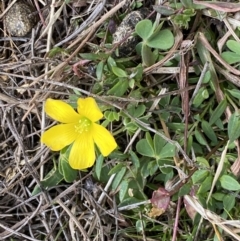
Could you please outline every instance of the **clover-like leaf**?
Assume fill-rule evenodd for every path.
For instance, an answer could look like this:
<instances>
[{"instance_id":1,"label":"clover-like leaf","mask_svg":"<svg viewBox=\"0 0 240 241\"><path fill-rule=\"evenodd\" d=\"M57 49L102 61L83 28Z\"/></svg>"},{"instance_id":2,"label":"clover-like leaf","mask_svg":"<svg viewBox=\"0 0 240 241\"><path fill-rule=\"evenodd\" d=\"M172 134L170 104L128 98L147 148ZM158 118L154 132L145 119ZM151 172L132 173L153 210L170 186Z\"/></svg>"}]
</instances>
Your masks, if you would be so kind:
<instances>
[{"instance_id":1,"label":"clover-like leaf","mask_svg":"<svg viewBox=\"0 0 240 241\"><path fill-rule=\"evenodd\" d=\"M138 153L144 156L153 157L155 156L154 150L152 146L150 145L146 139L143 139L141 140L137 143L136 148Z\"/></svg>"},{"instance_id":2,"label":"clover-like leaf","mask_svg":"<svg viewBox=\"0 0 240 241\"><path fill-rule=\"evenodd\" d=\"M240 56L240 43L234 40L228 40L226 44L229 49L237 54L239 54Z\"/></svg>"},{"instance_id":3,"label":"clover-like leaf","mask_svg":"<svg viewBox=\"0 0 240 241\"><path fill-rule=\"evenodd\" d=\"M221 56L226 62L230 64L234 64L240 62L240 54L236 54L235 52L227 51L226 51L222 53Z\"/></svg>"},{"instance_id":4,"label":"clover-like leaf","mask_svg":"<svg viewBox=\"0 0 240 241\"><path fill-rule=\"evenodd\" d=\"M174 43L174 37L172 33L169 29L164 29L151 35L151 36L147 41L147 45L152 48L163 49L161 50L166 50L172 47Z\"/></svg>"},{"instance_id":5,"label":"clover-like leaf","mask_svg":"<svg viewBox=\"0 0 240 241\"><path fill-rule=\"evenodd\" d=\"M226 51L221 54L221 56L227 63L232 64L240 62L240 43L236 42L238 41L232 40L228 40L226 44L227 46L231 51Z\"/></svg>"},{"instance_id":6,"label":"clover-like leaf","mask_svg":"<svg viewBox=\"0 0 240 241\"><path fill-rule=\"evenodd\" d=\"M136 33L145 41L151 36L154 30L152 22L148 19L145 19L137 23L136 27L135 28Z\"/></svg>"},{"instance_id":7,"label":"clover-like leaf","mask_svg":"<svg viewBox=\"0 0 240 241\"><path fill-rule=\"evenodd\" d=\"M175 153L176 147L170 143L167 143L162 149L160 154L160 158L173 157L175 156Z\"/></svg>"}]
</instances>

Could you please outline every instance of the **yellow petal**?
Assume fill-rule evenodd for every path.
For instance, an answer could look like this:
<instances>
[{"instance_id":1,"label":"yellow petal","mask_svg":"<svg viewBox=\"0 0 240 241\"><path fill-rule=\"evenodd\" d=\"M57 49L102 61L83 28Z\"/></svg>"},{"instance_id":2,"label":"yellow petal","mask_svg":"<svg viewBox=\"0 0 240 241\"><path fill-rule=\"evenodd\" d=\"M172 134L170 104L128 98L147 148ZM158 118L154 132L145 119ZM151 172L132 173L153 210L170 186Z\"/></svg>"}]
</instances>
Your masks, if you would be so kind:
<instances>
[{"instance_id":1,"label":"yellow petal","mask_svg":"<svg viewBox=\"0 0 240 241\"><path fill-rule=\"evenodd\" d=\"M117 147L117 143L116 143L114 138L110 132L105 128L102 126L95 123L93 123L92 132L93 137L94 141L98 147L101 152L103 156L107 156Z\"/></svg>"},{"instance_id":2,"label":"yellow petal","mask_svg":"<svg viewBox=\"0 0 240 241\"><path fill-rule=\"evenodd\" d=\"M103 117L103 115L96 102L92 97L88 97L84 99L80 98L78 100L78 113L83 116L84 116L93 122L95 122L99 120Z\"/></svg>"},{"instance_id":3,"label":"yellow petal","mask_svg":"<svg viewBox=\"0 0 240 241\"><path fill-rule=\"evenodd\" d=\"M70 166L74 169L82 170L87 168L93 166L93 165L95 161L95 156L94 143L90 133L84 133L80 135L74 143L70 152L69 161Z\"/></svg>"},{"instance_id":4,"label":"yellow petal","mask_svg":"<svg viewBox=\"0 0 240 241\"><path fill-rule=\"evenodd\" d=\"M79 133L75 132L74 125L76 124L71 124L60 124L50 128L50 129L44 132L41 137L41 142L45 144L47 146L52 150L54 151L58 151L69 145L77 139L78 134Z\"/></svg>"},{"instance_id":5,"label":"yellow petal","mask_svg":"<svg viewBox=\"0 0 240 241\"><path fill-rule=\"evenodd\" d=\"M76 122L78 121L80 117L78 113L68 104L60 100L57 100L51 99L50 98L46 100L45 107L45 112L53 119L63 123L71 123Z\"/></svg>"}]
</instances>

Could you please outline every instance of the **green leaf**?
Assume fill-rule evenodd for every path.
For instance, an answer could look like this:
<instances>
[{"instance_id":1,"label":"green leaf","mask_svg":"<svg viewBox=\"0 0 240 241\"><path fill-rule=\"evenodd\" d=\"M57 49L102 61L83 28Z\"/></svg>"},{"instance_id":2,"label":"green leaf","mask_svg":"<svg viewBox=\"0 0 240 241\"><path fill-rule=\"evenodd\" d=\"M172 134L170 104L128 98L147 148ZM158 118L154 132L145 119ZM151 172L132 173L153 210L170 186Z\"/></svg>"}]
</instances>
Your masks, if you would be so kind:
<instances>
[{"instance_id":1,"label":"green leaf","mask_svg":"<svg viewBox=\"0 0 240 241\"><path fill-rule=\"evenodd\" d=\"M160 158L162 159L168 157L174 157L175 155L175 153L176 147L170 143L167 143L162 149L160 154Z\"/></svg>"},{"instance_id":2,"label":"green leaf","mask_svg":"<svg viewBox=\"0 0 240 241\"><path fill-rule=\"evenodd\" d=\"M187 10L194 10L192 9L193 7L193 1L191 0L181 0L181 2L186 9L187 7Z\"/></svg>"},{"instance_id":3,"label":"green leaf","mask_svg":"<svg viewBox=\"0 0 240 241\"><path fill-rule=\"evenodd\" d=\"M213 112L212 112L209 122L210 125L214 124L222 115L224 112L227 106L227 102L225 99L221 101Z\"/></svg>"},{"instance_id":4,"label":"green leaf","mask_svg":"<svg viewBox=\"0 0 240 241\"><path fill-rule=\"evenodd\" d=\"M111 95L119 97L123 96L127 90L129 85L128 82L128 80L120 80L106 93L109 95Z\"/></svg>"},{"instance_id":5,"label":"green leaf","mask_svg":"<svg viewBox=\"0 0 240 241\"><path fill-rule=\"evenodd\" d=\"M221 130L224 130L224 124L222 120L220 119L218 119L215 123L217 127Z\"/></svg>"},{"instance_id":6,"label":"green leaf","mask_svg":"<svg viewBox=\"0 0 240 241\"><path fill-rule=\"evenodd\" d=\"M117 159L121 161L125 161L128 157L128 154L124 154L123 152L116 150L110 154L110 158L113 159Z\"/></svg>"},{"instance_id":7,"label":"green leaf","mask_svg":"<svg viewBox=\"0 0 240 241\"><path fill-rule=\"evenodd\" d=\"M207 89L204 89L202 93L202 95L204 99L208 99L209 97L209 93Z\"/></svg>"},{"instance_id":8,"label":"green leaf","mask_svg":"<svg viewBox=\"0 0 240 241\"><path fill-rule=\"evenodd\" d=\"M143 232L141 231L145 230L146 225L146 221L142 220L137 220L136 224L136 228L137 232Z\"/></svg>"},{"instance_id":9,"label":"green leaf","mask_svg":"<svg viewBox=\"0 0 240 241\"><path fill-rule=\"evenodd\" d=\"M128 189L129 184L127 180L123 180L120 185L119 192L119 198L121 203L123 201L125 196L126 196Z\"/></svg>"},{"instance_id":10,"label":"green leaf","mask_svg":"<svg viewBox=\"0 0 240 241\"><path fill-rule=\"evenodd\" d=\"M171 31L167 29L165 29L161 31L153 34L147 41L146 43L149 47L154 48L165 50L166 50L172 47L174 43L174 37Z\"/></svg>"},{"instance_id":11,"label":"green leaf","mask_svg":"<svg viewBox=\"0 0 240 241\"><path fill-rule=\"evenodd\" d=\"M218 201L222 201L225 195L226 194L222 193L216 192L218 193L214 193L213 192L212 197Z\"/></svg>"},{"instance_id":12,"label":"green leaf","mask_svg":"<svg viewBox=\"0 0 240 241\"><path fill-rule=\"evenodd\" d=\"M131 107L127 109L128 113L133 117L138 118L143 115L146 109L146 106L142 104L139 104L139 105L135 107L136 106L131 106Z\"/></svg>"},{"instance_id":13,"label":"green leaf","mask_svg":"<svg viewBox=\"0 0 240 241\"><path fill-rule=\"evenodd\" d=\"M197 157L196 161L198 162L196 163L200 163L198 164L204 167L210 168L209 162L204 158L202 157Z\"/></svg>"},{"instance_id":14,"label":"green leaf","mask_svg":"<svg viewBox=\"0 0 240 241\"><path fill-rule=\"evenodd\" d=\"M202 133L201 133L196 129L194 133L195 136L198 142L202 145L207 145L207 142L203 136Z\"/></svg>"},{"instance_id":15,"label":"green leaf","mask_svg":"<svg viewBox=\"0 0 240 241\"><path fill-rule=\"evenodd\" d=\"M115 66L117 65L115 61L112 57L109 57L107 60L108 65L110 68L110 69Z\"/></svg>"},{"instance_id":16,"label":"green leaf","mask_svg":"<svg viewBox=\"0 0 240 241\"><path fill-rule=\"evenodd\" d=\"M187 183L181 187L178 193L178 197L181 197L190 193L192 186L190 183Z\"/></svg>"},{"instance_id":17,"label":"green leaf","mask_svg":"<svg viewBox=\"0 0 240 241\"><path fill-rule=\"evenodd\" d=\"M161 152L163 148L166 143L166 142L163 138L156 134L155 133L153 141L155 154L158 159L160 158Z\"/></svg>"},{"instance_id":18,"label":"green leaf","mask_svg":"<svg viewBox=\"0 0 240 241\"><path fill-rule=\"evenodd\" d=\"M200 194L204 194L206 193L211 189L213 178L212 176L208 176L202 183L201 181L201 186L199 188L197 193Z\"/></svg>"},{"instance_id":19,"label":"green leaf","mask_svg":"<svg viewBox=\"0 0 240 241\"><path fill-rule=\"evenodd\" d=\"M104 63L105 62L101 61L97 64L96 73L97 78L100 82L102 80L102 76L103 72Z\"/></svg>"},{"instance_id":20,"label":"green leaf","mask_svg":"<svg viewBox=\"0 0 240 241\"><path fill-rule=\"evenodd\" d=\"M129 82L129 86L132 90L134 88L135 84L135 80L134 79L130 79Z\"/></svg>"},{"instance_id":21,"label":"green leaf","mask_svg":"<svg viewBox=\"0 0 240 241\"><path fill-rule=\"evenodd\" d=\"M234 208L236 200L235 201L235 196L233 195L225 195L223 199L223 201L224 209L228 211L228 212L232 210Z\"/></svg>"},{"instance_id":22,"label":"green leaf","mask_svg":"<svg viewBox=\"0 0 240 241\"><path fill-rule=\"evenodd\" d=\"M240 56L240 43L234 40L228 40L226 44L229 49L237 54L239 54Z\"/></svg>"},{"instance_id":23,"label":"green leaf","mask_svg":"<svg viewBox=\"0 0 240 241\"><path fill-rule=\"evenodd\" d=\"M189 137L188 135L187 144L187 153L188 155L191 151L193 147L193 137L191 134Z\"/></svg>"},{"instance_id":24,"label":"green leaf","mask_svg":"<svg viewBox=\"0 0 240 241\"><path fill-rule=\"evenodd\" d=\"M114 111L105 111L104 113L104 117L109 121L111 122L115 120L118 121L119 121L120 116L118 115L120 114Z\"/></svg>"},{"instance_id":25,"label":"green leaf","mask_svg":"<svg viewBox=\"0 0 240 241\"><path fill-rule=\"evenodd\" d=\"M120 164L115 165L110 171L108 174L109 176L116 173L120 172L120 171L125 165L122 163L118 163Z\"/></svg>"},{"instance_id":26,"label":"green leaf","mask_svg":"<svg viewBox=\"0 0 240 241\"><path fill-rule=\"evenodd\" d=\"M140 166L140 162L136 154L134 154L136 153L130 150L129 152L131 157L131 159L133 163L133 165L136 166L134 167L138 169Z\"/></svg>"},{"instance_id":27,"label":"green leaf","mask_svg":"<svg viewBox=\"0 0 240 241\"><path fill-rule=\"evenodd\" d=\"M65 181L70 183L74 181L76 179L78 171L70 167L69 162L68 163L69 156L72 146L65 148L60 151L59 162L59 170L63 176Z\"/></svg>"},{"instance_id":28,"label":"green leaf","mask_svg":"<svg viewBox=\"0 0 240 241\"><path fill-rule=\"evenodd\" d=\"M144 161L145 161L142 167L141 168L141 175L144 179L148 177L150 172L148 168L147 169L149 159L146 159L145 157Z\"/></svg>"},{"instance_id":29,"label":"green leaf","mask_svg":"<svg viewBox=\"0 0 240 241\"><path fill-rule=\"evenodd\" d=\"M202 88L200 88L196 96L194 97L193 104L195 107L199 107L202 103L203 101L209 97L208 92L203 86Z\"/></svg>"},{"instance_id":30,"label":"green leaf","mask_svg":"<svg viewBox=\"0 0 240 241\"><path fill-rule=\"evenodd\" d=\"M184 15L188 15L190 18L190 16L194 16L196 14L194 9L190 7L189 6L187 10L186 8L183 12ZM192 0L186 0L189 1L191 2L192 5ZM184 0L180 0L182 1Z\"/></svg>"},{"instance_id":31,"label":"green leaf","mask_svg":"<svg viewBox=\"0 0 240 241\"><path fill-rule=\"evenodd\" d=\"M153 8L155 11L165 16L167 16L171 15L175 13L175 10L174 9L169 7L170 6L158 5L154 5Z\"/></svg>"},{"instance_id":32,"label":"green leaf","mask_svg":"<svg viewBox=\"0 0 240 241\"><path fill-rule=\"evenodd\" d=\"M126 170L127 170L125 166L121 168L121 169L116 175L113 181L112 186L112 190L116 190L119 185L121 182L123 177L124 177Z\"/></svg>"},{"instance_id":33,"label":"green leaf","mask_svg":"<svg viewBox=\"0 0 240 241\"><path fill-rule=\"evenodd\" d=\"M156 59L155 56L152 51L151 48L144 44L142 44L142 48L141 52L143 64L144 65L148 67L154 64Z\"/></svg>"},{"instance_id":34,"label":"green leaf","mask_svg":"<svg viewBox=\"0 0 240 241\"><path fill-rule=\"evenodd\" d=\"M172 159L161 158L160 156L160 159L157 160L157 163L162 173L166 174L170 174L169 175L173 172L173 168L170 166L174 164L173 163ZM171 165L168 167L164 165L166 165Z\"/></svg>"},{"instance_id":35,"label":"green leaf","mask_svg":"<svg viewBox=\"0 0 240 241\"><path fill-rule=\"evenodd\" d=\"M171 130L176 132L179 131L184 131L186 127L184 123L177 123L171 122L173 123L166 123L167 127L171 129Z\"/></svg>"},{"instance_id":36,"label":"green leaf","mask_svg":"<svg viewBox=\"0 0 240 241\"><path fill-rule=\"evenodd\" d=\"M134 80L139 81L141 81L143 77L143 68L142 64L138 64L133 70L133 71L129 77L132 78L134 78Z\"/></svg>"},{"instance_id":37,"label":"green leaf","mask_svg":"<svg viewBox=\"0 0 240 241\"><path fill-rule=\"evenodd\" d=\"M47 189L55 186L60 183L63 179L63 176L55 166L44 178L42 181L40 181L42 188ZM37 184L34 188L33 193L32 191L32 196L36 195L41 192L41 189Z\"/></svg>"},{"instance_id":38,"label":"green leaf","mask_svg":"<svg viewBox=\"0 0 240 241\"><path fill-rule=\"evenodd\" d=\"M235 191L240 190L240 185L237 180L236 180L232 177L228 175L223 175L220 179L221 186L225 189L231 191Z\"/></svg>"},{"instance_id":39,"label":"green leaf","mask_svg":"<svg viewBox=\"0 0 240 241\"><path fill-rule=\"evenodd\" d=\"M153 161L148 162L147 168L149 172L149 175L152 176L155 174L158 169L158 165L156 165L156 161L155 160Z\"/></svg>"},{"instance_id":40,"label":"green leaf","mask_svg":"<svg viewBox=\"0 0 240 241\"><path fill-rule=\"evenodd\" d=\"M189 23L191 19L191 16L195 15L195 11L193 9L192 12L189 8L190 11L186 10L183 11L182 14L175 15L173 18L173 21L180 27L188 28L189 27Z\"/></svg>"},{"instance_id":41,"label":"green leaf","mask_svg":"<svg viewBox=\"0 0 240 241\"><path fill-rule=\"evenodd\" d=\"M80 53L80 56L84 59L91 60L95 61L96 60L105 59L109 56L107 54L103 53L97 53L99 54L91 53Z\"/></svg>"},{"instance_id":42,"label":"green leaf","mask_svg":"<svg viewBox=\"0 0 240 241\"><path fill-rule=\"evenodd\" d=\"M67 54L67 51L66 50L59 47L55 47L53 48L49 51L48 56L50 58L52 58L59 54Z\"/></svg>"},{"instance_id":43,"label":"green leaf","mask_svg":"<svg viewBox=\"0 0 240 241\"><path fill-rule=\"evenodd\" d=\"M192 176L192 178L193 184L200 183L205 180L208 176L209 175L209 171L205 170L197 170Z\"/></svg>"},{"instance_id":44,"label":"green leaf","mask_svg":"<svg viewBox=\"0 0 240 241\"><path fill-rule=\"evenodd\" d=\"M72 181L76 180L78 171L74 169L72 169L68 162L69 161L65 159L61 159L60 163L61 167L61 170L63 174L64 178L65 181L69 183L74 182Z\"/></svg>"},{"instance_id":45,"label":"green leaf","mask_svg":"<svg viewBox=\"0 0 240 241\"><path fill-rule=\"evenodd\" d=\"M207 121L203 120L201 124L202 128L203 131L206 136L215 144L217 144L218 140L217 142L217 137L211 126Z\"/></svg>"},{"instance_id":46,"label":"green leaf","mask_svg":"<svg viewBox=\"0 0 240 241\"><path fill-rule=\"evenodd\" d=\"M107 183L109 179L109 175L108 174L110 170L109 166L105 165L103 165L101 171L101 175L99 176L99 180L97 177L95 172L93 173L95 180L96 178L99 182L103 183Z\"/></svg>"},{"instance_id":47,"label":"green leaf","mask_svg":"<svg viewBox=\"0 0 240 241\"><path fill-rule=\"evenodd\" d=\"M211 74L209 70L205 73L203 80L203 83L209 83L211 79Z\"/></svg>"},{"instance_id":48,"label":"green leaf","mask_svg":"<svg viewBox=\"0 0 240 241\"><path fill-rule=\"evenodd\" d=\"M101 92L102 92L103 87L99 82L95 82L95 83L92 88L92 93L97 94Z\"/></svg>"},{"instance_id":49,"label":"green leaf","mask_svg":"<svg viewBox=\"0 0 240 241\"><path fill-rule=\"evenodd\" d=\"M240 100L240 91L236 89L231 89L233 90L227 90L232 96Z\"/></svg>"},{"instance_id":50,"label":"green leaf","mask_svg":"<svg viewBox=\"0 0 240 241\"><path fill-rule=\"evenodd\" d=\"M99 155L96 161L95 170L96 175L98 179L99 180L100 180L103 163L104 159L105 158L101 155Z\"/></svg>"},{"instance_id":51,"label":"green leaf","mask_svg":"<svg viewBox=\"0 0 240 241\"><path fill-rule=\"evenodd\" d=\"M127 73L123 70L120 68L116 66L113 66L112 68L112 72L117 76L121 78L122 77L128 77Z\"/></svg>"},{"instance_id":52,"label":"green leaf","mask_svg":"<svg viewBox=\"0 0 240 241\"><path fill-rule=\"evenodd\" d=\"M137 23L136 27L135 28L136 33L144 40L147 40L151 35L153 32L154 31L153 26L151 21L147 19L145 19Z\"/></svg>"},{"instance_id":53,"label":"green leaf","mask_svg":"<svg viewBox=\"0 0 240 241\"><path fill-rule=\"evenodd\" d=\"M232 64L240 62L240 55L233 52L227 51L225 53L224 51L221 55L221 56L227 63Z\"/></svg>"},{"instance_id":54,"label":"green leaf","mask_svg":"<svg viewBox=\"0 0 240 241\"><path fill-rule=\"evenodd\" d=\"M229 120L228 125L228 135L230 142L232 142L238 138L239 138L240 134L240 114L237 112L236 112L232 114Z\"/></svg>"},{"instance_id":55,"label":"green leaf","mask_svg":"<svg viewBox=\"0 0 240 241\"><path fill-rule=\"evenodd\" d=\"M143 139L139 141L138 142L136 146L136 149L138 153L144 156L153 157L155 157L155 155L153 147L150 145L146 139Z\"/></svg>"},{"instance_id":56,"label":"green leaf","mask_svg":"<svg viewBox=\"0 0 240 241\"><path fill-rule=\"evenodd\" d=\"M153 140L149 132L148 133L147 131L145 136L148 143L153 149L154 147Z\"/></svg>"}]
</instances>

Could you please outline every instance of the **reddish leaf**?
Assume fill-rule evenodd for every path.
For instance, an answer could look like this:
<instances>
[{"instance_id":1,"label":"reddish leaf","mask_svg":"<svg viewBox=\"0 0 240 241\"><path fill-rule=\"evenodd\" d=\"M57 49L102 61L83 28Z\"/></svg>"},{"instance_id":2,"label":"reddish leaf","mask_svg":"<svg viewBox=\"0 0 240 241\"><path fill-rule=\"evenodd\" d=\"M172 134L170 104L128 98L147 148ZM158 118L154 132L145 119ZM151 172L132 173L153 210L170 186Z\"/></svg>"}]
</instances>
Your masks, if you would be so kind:
<instances>
[{"instance_id":1,"label":"reddish leaf","mask_svg":"<svg viewBox=\"0 0 240 241\"><path fill-rule=\"evenodd\" d=\"M164 211L168 208L170 200L170 196L169 192L165 189L161 187L158 190L154 191L151 199L151 203L156 207L159 209L164 210Z\"/></svg>"}]
</instances>

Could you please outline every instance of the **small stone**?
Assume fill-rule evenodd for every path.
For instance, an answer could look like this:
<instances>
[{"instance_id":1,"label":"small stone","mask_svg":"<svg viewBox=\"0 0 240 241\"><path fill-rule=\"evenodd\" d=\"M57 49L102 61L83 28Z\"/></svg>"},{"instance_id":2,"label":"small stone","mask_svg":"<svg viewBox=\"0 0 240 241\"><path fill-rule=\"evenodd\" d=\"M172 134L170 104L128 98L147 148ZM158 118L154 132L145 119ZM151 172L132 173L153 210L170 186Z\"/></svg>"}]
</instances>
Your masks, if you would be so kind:
<instances>
[{"instance_id":1,"label":"small stone","mask_svg":"<svg viewBox=\"0 0 240 241\"><path fill-rule=\"evenodd\" d=\"M5 15L5 22L6 28L9 34L13 36L20 37L27 35L32 29L35 26L36 22L36 17L34 14L34 10L33 6L21 1L19 1L14 4Z\"/></svg>"},{"instance_id":2,"label":"small stone","mask_svg":"<svg viewBox=\"0 0 240 241\"><path fill-rule=\"evenodd\" d=\"M113 35L113 44L116 44L120 42L124 39L135 30L135 27L138 22L144 19L144 14L140 11L133 11L127 15L126 16L116 30L116 31ZM119 57L126 57L131 55L135 50L135 48L140 39L138 36L133 36L131 35L118 47L119 51Z\"/></svg>"}]
</instances>

